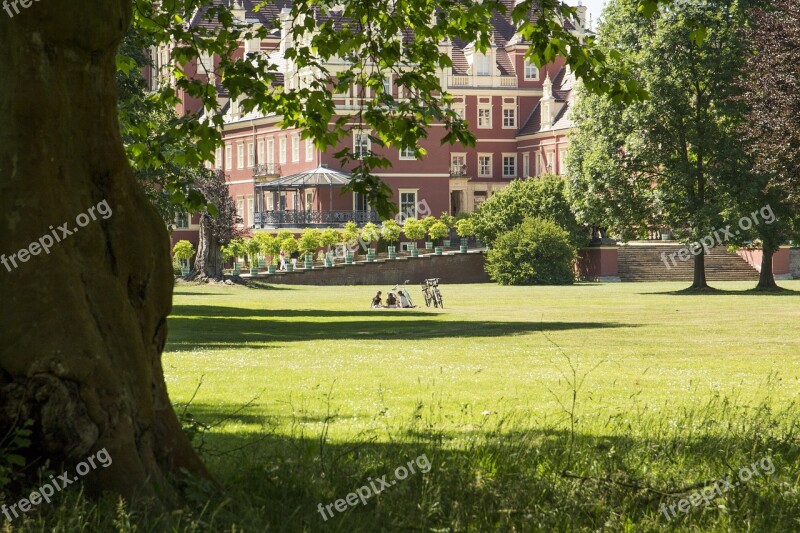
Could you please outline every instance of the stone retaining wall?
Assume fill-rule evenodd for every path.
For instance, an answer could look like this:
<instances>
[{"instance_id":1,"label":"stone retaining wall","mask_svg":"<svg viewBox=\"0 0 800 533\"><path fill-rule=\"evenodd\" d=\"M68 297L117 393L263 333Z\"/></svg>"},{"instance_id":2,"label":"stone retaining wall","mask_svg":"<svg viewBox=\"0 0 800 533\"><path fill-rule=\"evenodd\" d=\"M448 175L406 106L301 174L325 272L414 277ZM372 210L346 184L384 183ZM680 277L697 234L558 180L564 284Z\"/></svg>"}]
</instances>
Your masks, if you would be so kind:
<instances>
[{"instance_id":1,"label":"stone retaining wall","mask_svg":"<svg viewBox=\"0 0 800 533\"><path fill-rule=\"evenodd\" d=\"M428 278L441 278L443 284L489 283L490 279L484 270L485 256L483 252L477 251L464 254L456 253L439 256L431 254L421 256L417 258L403 257L393 260L380 259L373 263L359 262L351 265L341 264L329 268L317 267L310 271L300 270L291 273L259 274L255 279L277 284L318 285L392 285L409 280L410 284L418 284Z\"/></svg>"}]
</instances>

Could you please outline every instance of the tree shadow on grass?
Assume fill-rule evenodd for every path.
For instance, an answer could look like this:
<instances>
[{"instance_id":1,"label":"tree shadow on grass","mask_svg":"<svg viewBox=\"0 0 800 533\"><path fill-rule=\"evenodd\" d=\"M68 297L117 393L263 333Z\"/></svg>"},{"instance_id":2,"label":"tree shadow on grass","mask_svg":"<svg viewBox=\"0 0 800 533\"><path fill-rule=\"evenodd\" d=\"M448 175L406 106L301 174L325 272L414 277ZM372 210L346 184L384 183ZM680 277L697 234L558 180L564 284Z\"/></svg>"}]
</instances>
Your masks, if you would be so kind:
<instances>
[{"instance_id":1,"label":"tree shadow on grass","mask_svg":"<svg viewBox=\"0 0 800 533\"><path fill-rule=\"evenodd\" d=\"M231 432L217 427L206 435L205 457L212 471L228 488L227 497L234 503L221 513L244 528L268 523L271 529L283 531L557 531L606 529L614 515L628 516L643 531L659 530L665 523L660 503L672 504L766 455L773 457L775 466L791 464L794 447L784 443L773 447L750 433L669 437L662 433L633 438L627 434L579 433L572 434L559 428L489 428L429 432L425 421L410 421L407 429L390 437L373 429L343 440L329 441L326 418L298 418L280 434L269 430ZM782 468L770 476L761 475L717 500L741 510L732 525L747 524L757 530L792 530L793 513L779 505L782 485L799 486L790 468ZM385 479L384 492L325 516L318 510L379 479ZM715 505L674 517L705 531L727 514ZM224 417L225 406L208 406L201 417Z\"/></svg>"},{"instance_id":2,"label":"tree shadow on grass","mask_svg":"<svg viewBox=\"0 0 800 533\"><path fill-rule=\"evenodd\" d=\"M701 289L688 288L671 291L643 292L636 293L642 295L663 295L686 296L740 296L744 295L751 296L800 296L800 291L793 290L780 287L772 290L762 290L753 288L742 290L737 290L721 289L713 287Z\"/></svg>"},{"instance_id":3,"label":"tree shadow on grass","mask_svg":"<svg viewBox=\"0 0 800 533\"><path fill-rule=\"evenodd\" d=\"M388 339L412 339L416 341L444 338L504 337L540 331L567 331L638 327L638 325L608 322L531 322L445 321L428 319L351 321L346 320L298 321L271 320L263 318L224 318L212 317L186 318L178 316L169 319L170 334L167 347L168 351L202 348L217 349L256 348L257 344L298 342L316 340L329 340L384 341ZM335 317L346 318L347 314L334 314Z\"/></svg>"}]
</instances>

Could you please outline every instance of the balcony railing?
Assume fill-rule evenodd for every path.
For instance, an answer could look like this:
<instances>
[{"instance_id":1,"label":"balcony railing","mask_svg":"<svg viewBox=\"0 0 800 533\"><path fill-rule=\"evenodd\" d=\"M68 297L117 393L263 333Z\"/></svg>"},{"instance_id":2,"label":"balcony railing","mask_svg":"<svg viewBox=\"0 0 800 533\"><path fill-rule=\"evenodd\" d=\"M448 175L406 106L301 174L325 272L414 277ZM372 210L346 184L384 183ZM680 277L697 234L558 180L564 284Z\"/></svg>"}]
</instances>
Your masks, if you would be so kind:
<instances>
[{"instance_id":1,"label":"balcony railing","mask_svg":"<svg viewBox=\"0 0 800 533\"><path fill-rule=\"evenodd\" d=\"M260 177L279 177L281 173L281 168L279 164L273 163L262 163L253 166L253 176L257 178Z\"/></svg>"},{"instance_id":2,"label":"balcony railing","mask_svg":"<svg viewBox=\"0 0 800 533\"><path fill-rule=\"evenodd\" d=\"M337 225L342 226L352 220L358 224L365 224L369 222L380 223L380 218L375 211L355 210L319 211L268 210L254 213L254 227L296 227Z\"/></svg>"},{"instance_id":3,"label":"balcony railing","mask_svg":"<svg viewBox=\"0 0 800 533\"><path fill-rule=\"evenodd\" d=\"M517 76L480 76L458 75L451 75L449 78L449 87L517 87Z\"/></svg>"},{"instance_id":4,"label":"balcony railing","mask_svg":"<svg viewBox=\"0 0 800 533\"><path fill-rule=\"evenodd\" d=\"M457 177L463 177L467 176L467 168L465 164L452 164L450 171L450 177L454 178Z\"/></svg>"}]
</instances>

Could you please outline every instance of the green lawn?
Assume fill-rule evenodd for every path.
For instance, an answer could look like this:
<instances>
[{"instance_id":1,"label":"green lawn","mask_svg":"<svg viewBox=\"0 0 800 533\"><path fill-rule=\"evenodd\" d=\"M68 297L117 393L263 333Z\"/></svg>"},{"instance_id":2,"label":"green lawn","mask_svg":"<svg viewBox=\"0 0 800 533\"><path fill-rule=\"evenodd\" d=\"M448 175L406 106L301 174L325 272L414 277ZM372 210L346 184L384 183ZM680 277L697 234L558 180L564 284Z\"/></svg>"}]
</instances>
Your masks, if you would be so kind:
<instances>
[{"instance_id":1,"label":"green lawn","mask_svg":"<svg viewBox=\"0 0 800 533\"><path fill-rule=\"evenodd\" d=\"M262 287L177 285L164 366L170 393L186 429L225 491L220 493L201 480L184 481L187 508L167 514L128 509L109 499L95 505L73 490L42 515L30 515L10 531L334 531L339 532L630 531L800 531L800 411L795 403L800 387L800 282L782 282L795 292L765 295L748 292L749 283L714 283L721 291L702 295L680 293L685 284L582 284L571 287L442 286L446 309L370 310L367 305L378 287ZM401 477L411 460L416 472ZM364 505L353 495L359 490L365 494Z\"/></svg>"},{"instance_id":2,"label":"green lawn","mask_svg":"<svg viewBox=\"0 0 800 533\"><path fill-rule=\"evenodd\" d=\"M271 287L265 288L178 285L164 365L171 397L180 407L196 393L188 412L208 428L194 436L218 478L230 487L233 501L216 519L223 528L235 523L247 530L419 531L551 530L798 530L800 502L797 468L799 419L794 400L800 388L800 293L769 295L747 293L750 283L714 283L722 292L708 295L676 294L685 284L653 284L584 284L568 287L443 286L446 309L370 310L367 304L378 287ZM696 490L685 487L723 477L766 456L775 464L775 474L760 476L670 521L659 511L659 504L673 505ZM423 453L431 460L431 472L412 476L373 499L324 521L316 505L329 504ZM800 291L800 282L783 282L786 287Z\"/></svg>"}]
</instances>

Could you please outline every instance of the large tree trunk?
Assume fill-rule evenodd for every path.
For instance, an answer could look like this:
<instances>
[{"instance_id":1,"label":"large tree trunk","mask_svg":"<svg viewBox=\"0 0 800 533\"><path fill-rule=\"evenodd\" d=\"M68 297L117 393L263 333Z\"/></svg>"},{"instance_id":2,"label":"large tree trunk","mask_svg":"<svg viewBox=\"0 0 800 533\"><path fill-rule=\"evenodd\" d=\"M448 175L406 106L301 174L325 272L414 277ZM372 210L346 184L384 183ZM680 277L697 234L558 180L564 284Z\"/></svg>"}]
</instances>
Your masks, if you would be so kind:
<instances>
[{"instance_id":1,"label":"large tree trunk","mask_svg":"<svg viewBox=\"0 0 800 533\"><path fill-rule=\"evenodd\" d=\"M128 497L154 495L164 500L175 496L167 477L181 468L204 475L208 474L182 430L168 398L161 363L173 285L167 232L163 223L134 180L122 148L116 113L115 51L130 20L131 0L49 0L34 3L12 18L0 11L0 49L4 52L0 86L0 254L13 254L24 248L40 253L23 261L16 255L17 268L0 266L0 298L4 309L0 330L0 436L19 420L33 419L34 439L26 453L31 464L72 465L105 447L113 460L111 467L94 470L82 479L91 490L111 490ZM46 255L30 243L48 243L47 235L61 238ZM76 217L91 210L96 217L79 229ZM111 209L110 217L96 216L103 202ZM57 226L64 225L73 235L63 235Z\"/></svg>"},{"instance_id":2,"label":"large tree trunk","mask_svg":"<svg viewBox=\"0 0 800 533\"><path fill-rule=\"evenodd\" d=\"M693 268L693 281L691 289L704 289L708 287L705 270L705 250L701 249L700 253L694 257Z\"/></svg>"},{"instance_id":3,"label":"large tree trunk","mask_svg":"<svg viewBox=\"0 0 800 533\"><path fill-rule=\"evenodd\" d=\"M224 276L224 266L219 243L211 226L211 215L205 213L201 216L198 249L195 262L194 277L221 280Z\"/></svg>"},{"instance_id":4,"label":"large tree trunk","mask_svg":"<svg viewBox=\"0 0 800 533\"><path fill-rule=\"evenodd\" d=\"M779 289L774 277L773 266L773 260L775 249L769 246L765 243L762 248L762 254L761 269L758 283L756 287L757 290L775 290Z\"/></svg>"}]
</instances>

